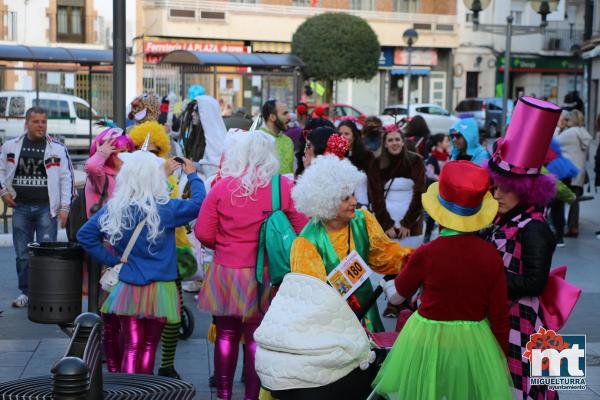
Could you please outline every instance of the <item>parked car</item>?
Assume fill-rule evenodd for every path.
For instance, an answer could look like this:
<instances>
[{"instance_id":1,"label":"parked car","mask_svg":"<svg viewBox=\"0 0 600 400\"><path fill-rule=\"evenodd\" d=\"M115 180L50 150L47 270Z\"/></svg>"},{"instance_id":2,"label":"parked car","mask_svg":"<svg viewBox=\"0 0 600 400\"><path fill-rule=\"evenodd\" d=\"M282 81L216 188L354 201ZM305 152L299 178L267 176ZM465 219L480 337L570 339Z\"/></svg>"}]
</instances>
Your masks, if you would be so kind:
<instances>
[{"instance_id":1,"label":"parked car","mask_svg":"<svg viewBox=\"0 0 600 400\"><path fill-rule=\"evenodd\" d=\"M360 125L363 125L367 116L362 112L350 105L341 103L335 103L334 116L334 123L347 117L353 117L357 120ZM329 111L329 104L325 103L320 104L308 104L308 112L312 117L316 117L315 111L317 107L322 107L324 110L324 117L328 119Z\"/></svg>"},{"instance_id":2,"label":"parked car","mask_svg":"<svg viewBox=\"0 0 600 400\"><path fill-rule=\"evenodd\" d=\"M50 92L39 92L39 105L46 110L48 117L48 134L64 142L69 149L71 153L86 153L89 147L89 131L90 113L88 102L76 96ZM36 101L36 91L1 91L0 96L0 140L4 141L18 136L24 132L25 114L26 110L33 106ZM94 136L99 132L100 128L93 125L92 128ZM97 113L92 109L92 119L98 119Z\"/></svg>"},{"instance_id":3,"label":"parked car","mask_svg":"<svg viewBox=\"0 0 600 400\"><path fill-rule=\"evenodd\" d=\"M450 112L436 104L432 103L417 103L410 105L410 116L420 115L424 118L432 134L441 133L448 133L450 128L458 119L450 114ZM398 122L402 118L407 116L407 105L396 104L387 106L380 117L384 125Z\"/></svg>"},{"instance_id":4,"label":"parked car","mask_svg":"<svg viewBox=\"0 0 600 400\"><path fill-rule=\"evenodd\" d=\"M456 116L460 118L474 118L478 124L479 130L485 132L490 137L496 137L501 132L503 127L502 116L502 98L492 97L486 98L467 98L459 102L455 110ZM512 115L513 101L508 99L508 116Z\"/></svg>"}]
</instances>

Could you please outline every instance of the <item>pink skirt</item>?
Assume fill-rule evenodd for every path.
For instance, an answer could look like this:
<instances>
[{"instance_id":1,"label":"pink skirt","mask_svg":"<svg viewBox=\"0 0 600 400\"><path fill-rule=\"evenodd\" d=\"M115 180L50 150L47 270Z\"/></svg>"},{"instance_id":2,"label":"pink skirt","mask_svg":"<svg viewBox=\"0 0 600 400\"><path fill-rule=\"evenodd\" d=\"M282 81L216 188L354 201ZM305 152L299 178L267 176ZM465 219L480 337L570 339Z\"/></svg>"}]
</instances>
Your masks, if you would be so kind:
<instances>
[{"instance_id":1,"label":"pink skirt","mask_svg":"<svg viewBox=\"0 0 600 400\"><path fill-rule=\"evenodd\" d=\"M269 306L270 300L270 286L266 286L263 290L260 310L258 302L258 286L255 275L255 267L230 268L219 265L215 265L208 270L198 297L197 305L199 309L206 311L216 316L235 316L240 317L245 321L260 321ZM265 267L265 282L269 281Z\"/></svg>"}]
</instances>

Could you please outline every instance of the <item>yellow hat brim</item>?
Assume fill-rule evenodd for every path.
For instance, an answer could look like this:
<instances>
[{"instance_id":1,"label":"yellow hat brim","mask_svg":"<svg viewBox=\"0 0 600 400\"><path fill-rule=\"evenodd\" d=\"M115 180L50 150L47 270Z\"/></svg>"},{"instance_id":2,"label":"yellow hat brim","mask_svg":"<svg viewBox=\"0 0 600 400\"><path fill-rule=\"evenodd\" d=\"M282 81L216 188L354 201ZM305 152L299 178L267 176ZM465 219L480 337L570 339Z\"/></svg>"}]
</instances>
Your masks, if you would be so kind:
<instances>
[{"instance_id":1,"label":"yellow hat brim","mask_svg":"<svg viewBox=\"0 0 600 400\"><path fill-rule=\"evenodd\" d=\"M441 204L438 198L439 192L439 182L434 182L428 188L426 193L422 194L422 203L424 208L431 217L443 227L462 232L475 232L480 230L491 224L498 212L498 203L493 197L490 192L486 193L483 200L481 209L473 215L469 216L460 216L450 211Z\"/></svg>"}]
</instances>

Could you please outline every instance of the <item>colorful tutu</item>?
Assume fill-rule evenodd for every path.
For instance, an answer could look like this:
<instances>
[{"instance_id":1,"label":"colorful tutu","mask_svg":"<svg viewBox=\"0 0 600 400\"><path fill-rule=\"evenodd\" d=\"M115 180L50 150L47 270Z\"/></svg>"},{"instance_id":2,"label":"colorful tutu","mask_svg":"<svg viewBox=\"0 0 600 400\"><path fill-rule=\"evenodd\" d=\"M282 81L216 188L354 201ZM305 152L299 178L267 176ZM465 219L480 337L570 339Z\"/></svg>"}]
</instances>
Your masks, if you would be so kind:
<instances>
[{"instance_id":1,"label":"colorful tutu","mask_svg":"<svg viewBox=\"0 0 600 400\"><path fill-rule=\"evenodd\" d=\"M128 284L120 281L115 287L104 302L101 309L101 313L129 316L134 316L140 318L155 318L166 319L166 323L176 323L180 322L181 315L180 300L180 295L175 281L163 282L154 282L150 284L141 286Z\"/></svg>"},{"instance_id":2,"label":"colorful tutu","mask_svg":"<svg viewBox=\"0 0 600 400\"><path fill-rule=\"evenodd\" d=\"M244 321L261 320L268 307L270 296L270 291L268 287L263 290L260 311L258 305L258 288L254 267L236 268L230 268L217 265L209 268L198 297L197 305L199 309L206 311L216 316L234 316L241 317ZM268 281L267 275L264 281Z\"/></svg>"},{"instance_id":3,"label":"colorful tutu","mask_svg":"<svg viewBox=\"0 0 600 400\"><path fill-rule=\"evenodd\" d=\"M512 400L511 379L508 371L506 359L490 329L487 321L440 321L428 320L415 312L406 323L373 383L376 392L390 400L436 400L440 399L455 400Z\"/></svg>"}]
</instances>

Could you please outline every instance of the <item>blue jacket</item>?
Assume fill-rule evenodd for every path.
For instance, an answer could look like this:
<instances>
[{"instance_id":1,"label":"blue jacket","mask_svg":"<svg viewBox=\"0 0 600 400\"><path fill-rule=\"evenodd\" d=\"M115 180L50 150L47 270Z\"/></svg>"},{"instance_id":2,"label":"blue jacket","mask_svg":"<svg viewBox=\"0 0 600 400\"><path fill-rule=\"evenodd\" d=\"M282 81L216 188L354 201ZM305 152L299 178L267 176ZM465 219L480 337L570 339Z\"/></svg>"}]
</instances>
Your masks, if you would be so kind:
<instances>
[{"instance_id":1,"label":"blue jacket","mask_svg":"<svg viewBox=\"0 0 600 400\"><path fill-rule=\"evenodd\" d=\"M471 161L477 165L481 165L485 162L490 159L490 156L486 149L481 146L479 142L479 132L476 121L472 118L458 120L450 129L450 133L455 130L462 134L467 143L466 155L471 156ZM457 160L460 153L459 150L453 147L451 153L451 160Z\"/></svg>"},{"instance_id":2,"label":"blue jacket","mask_svg":"<svg viewBox=\"0 0 600 400\"><path fill-rule=\"evenodd\" d=\"M192 197L188 200L172 199L166 204L157 206L161 222L160 226L163 231L151 246L147 238L148 229L144 226L128 258L128 262L124 264L119 275L119 280L129 284L138 285L146 285L156 281L172 281L177 279L177 268L175 234L175 228L185 224L196 218L206 194L203 183L195 173L187 175L191 186ZM133 228L124 232L121 240L115 244L114 249L115 255L106 249L103 245L104 234L100 231L99 219L107 209L104 207L89 219L77 233L77 239L84 250L103 265L114 266L120 262L120 256L124 251L137 224L143 217L140 212L136 217L136 222Z\"/></svg>"}]
</instances>

